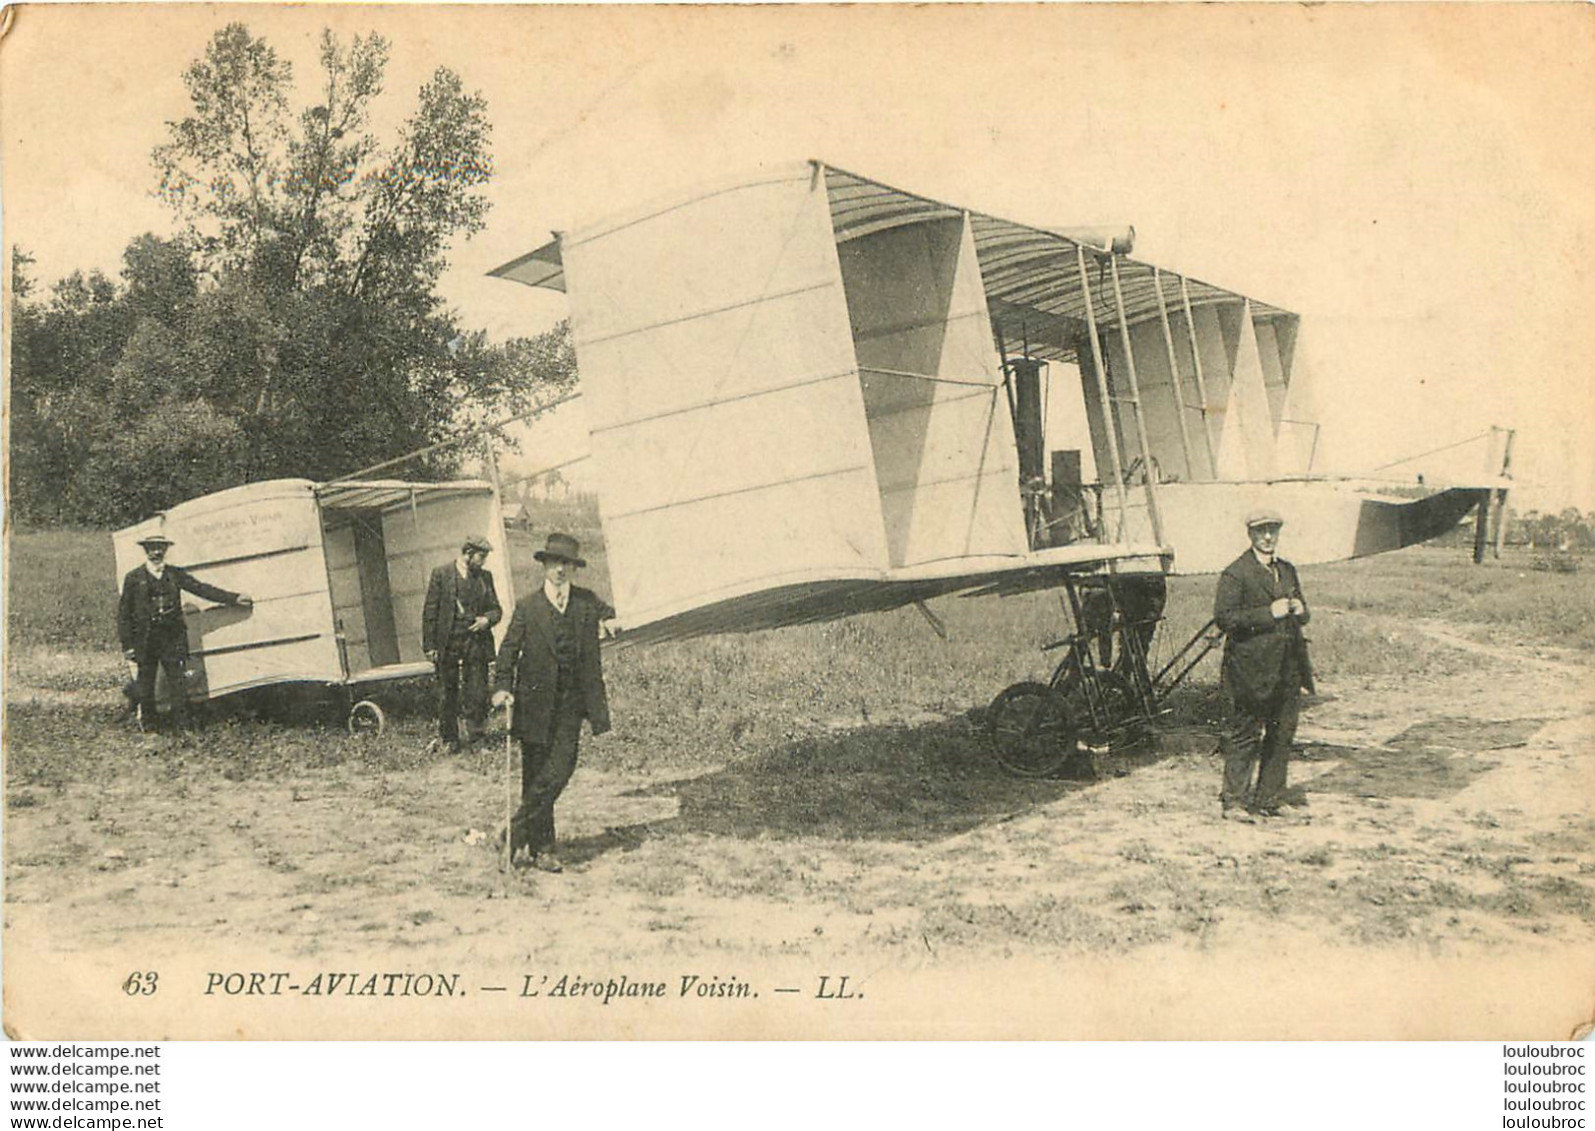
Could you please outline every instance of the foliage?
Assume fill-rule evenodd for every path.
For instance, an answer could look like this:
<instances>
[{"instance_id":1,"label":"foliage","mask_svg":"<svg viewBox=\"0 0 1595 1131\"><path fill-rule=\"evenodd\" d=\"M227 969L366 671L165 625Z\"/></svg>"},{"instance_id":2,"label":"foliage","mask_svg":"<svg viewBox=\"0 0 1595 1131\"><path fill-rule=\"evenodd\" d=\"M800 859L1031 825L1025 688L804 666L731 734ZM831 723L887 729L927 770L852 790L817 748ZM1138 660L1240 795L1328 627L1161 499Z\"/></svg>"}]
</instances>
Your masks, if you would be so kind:
<instances>
[{"instance_id":1,"label":"foliage","mask_svg":"<svg viewBox=\"0 0 1595 1131\"><path fill-rule=\"evenodd\" d=\"M1595 549L1595 510L1585 515L1572 507L1568 507L1555 514L1542 513L1537 510L1529 510L1520 515L1514 515L1507 534L1507 541L1516 544L1526 544L1535 548L1558 549Z\"/></svg>"},{"instance_id":2,"label":"foliage","mask_svg":"<svg viewBox=\"0 0 1595 1131\"><path fill-rule=\"evenodd\" d=\"M119 279L71 273L40 297L25 252L13 253L13 504L20 518L36 522L121 522L239 482L283 476L329 478L462 436L575 380L566 330L499 346L461 324L435 292L453 242L484 228L492 163L486 103L453 72L440 67L417 93L413 110L388 140L372 130L373 108L383 94L389 44L380 36L322 36L312 104L296 108L293 66L240 22L221 29L183 75L190 107L153 153L159 195L180 225L175 235L140 234L126 247ZM421 477L454 473L460 453L447 449L404 470Z\"/></svg>"},{"instance_id":3,"label":"foliage","mask_svg":"<svg viewBox=\"0 0 1595 1131\"><path fill-rule=\"evenodd\" d=\"M1584 514L1571 505L1558 512L1542 512L1537 509L1519 511L1509 507L1504 544L1554 550L1578 550L1595 548L1595 510ZM1454 527L1431 541L1434 546L1473 546L1476 535L1476 514L1471 512ZM1491 506L1492 539L1497 511Z\"/></svg>"}]
</instances>

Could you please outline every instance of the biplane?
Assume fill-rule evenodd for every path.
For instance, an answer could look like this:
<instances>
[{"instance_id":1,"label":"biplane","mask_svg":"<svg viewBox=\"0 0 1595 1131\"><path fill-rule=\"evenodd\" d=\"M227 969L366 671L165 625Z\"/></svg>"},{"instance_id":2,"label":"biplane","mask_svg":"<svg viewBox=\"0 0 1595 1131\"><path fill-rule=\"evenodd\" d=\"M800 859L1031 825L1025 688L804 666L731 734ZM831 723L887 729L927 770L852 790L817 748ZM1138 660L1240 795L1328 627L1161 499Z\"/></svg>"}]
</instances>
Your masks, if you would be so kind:
<instances>
[{"instance_id":1,"label":"biplane","mask_svg":"<svg viewBox=\"0 0 1595 1131\"><path fill-rule=\"evenodd\" d=\"M1314 471L1318 434L1310 340L1291 311L1133 259L1133 229L1039 228L930 199L813 160L675 195L563 233L491 274L567 295L619 640L632 644L804 623L918 604L935 597L1063 588L1075 627L1051 682L1009 687L987 712L1011 769L1040 773L1078 739L1098 743L1154 710L1156 696L1212 648L1212 634L1188 642L1168 668L1150 673L1145 659L1168 575L1216 572L1233 557L1244 513L1269 504L1292 520L1291 556L1299 565L1363 556L1414 544L1451 529L1476 508L1476 556L1483 554L1491 505L1504 503L1510 436L1497 475L1423 491ZM119 569L137 562L136 539L158 527L179 541L178 557L215 582L256 596L252 615L217 609L191 618L193 699L279 682L317 682L347 690L427 672L415 626L428 565L446 559L468 528L505 544L501 500L491 484L281 480L208 495L115 535Z\"/></svg>"},{"instance_id":2,"label":"biplane","mask_svg":"<svg viewBox=\"0 0 1595 1131\"><path fill-rule=\"evenodd\" d=\"M942 595L1067 587L1079 640L1096 631L1078 582L1103 581L1111 607L1125 606L1120 578L1150 578L1142 604L1160 606L1156 586L1165 575L1216 572L1234 556L1244 513L1266 503L1292 518L1291 555L1300 565L1363 556L1422 542L1452 528L1476 508L1481 553L1490 503L1505 501L1504 473L1410 497L1384 482L1318 473L1312 351L1297 313L1132 258L1133 229L1041 228L920 196L814 160L656 200L568 232L490 272L502 278L567 294L610 577L623 639L639 642L775 627L909 605ZM1132 665L1115 686L1073 647L1052 686L1020 696L1029 726L1074 679L1113 716L1148 706L1158 680L1138 664L1134 631L1122 635Z\"/></svg>"},{"instance_id":3,"label":"biplane","mask_svg":"<svg viewBox=\"0 0 1595 1131\"><path fill-rule=\"evenodd\" d=\"M634 641L767 627L913 603L940 594L1052 580L1115 563L1168 573L1214 573L1230 560L1243 514L1264 503L1302 520L1292 533L1293 560L1312 564L1392 550L1443 533L1510 484L1501 477L1404 498L1384 483L1316 473L1312 367L1297 314L1130 258L1133 230L1041 229L927 199L815 161L642 206L556 238L490 274L567 293L596 485L619 620ZM1044 400L1066 386L1047 370L1077 371L1078 427L1048 432Z\"/></svg>"}]
</instances>

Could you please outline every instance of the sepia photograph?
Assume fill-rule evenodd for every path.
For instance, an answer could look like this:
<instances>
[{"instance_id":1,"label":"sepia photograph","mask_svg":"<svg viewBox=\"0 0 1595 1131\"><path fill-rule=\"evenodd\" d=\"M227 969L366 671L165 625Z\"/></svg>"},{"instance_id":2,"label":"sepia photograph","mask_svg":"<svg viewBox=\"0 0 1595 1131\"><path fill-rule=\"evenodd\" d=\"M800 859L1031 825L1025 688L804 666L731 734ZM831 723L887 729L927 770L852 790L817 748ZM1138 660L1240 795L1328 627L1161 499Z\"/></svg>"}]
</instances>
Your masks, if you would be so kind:
<instances>
[{"instance_id":1,"label":"sepia photograph","mask_svg":"<svg viewBox=\"0 0 1595 1131\"><path fill-rule=\"evenodd\" d=\"M1586 5L501 6L25 4L4 9L0 33L0 182L5 274L4 1023L12 1040L923 1039L1573 1041L1595 1017L1595 327L1595 19Z\"/></svg>"}]
</instances>

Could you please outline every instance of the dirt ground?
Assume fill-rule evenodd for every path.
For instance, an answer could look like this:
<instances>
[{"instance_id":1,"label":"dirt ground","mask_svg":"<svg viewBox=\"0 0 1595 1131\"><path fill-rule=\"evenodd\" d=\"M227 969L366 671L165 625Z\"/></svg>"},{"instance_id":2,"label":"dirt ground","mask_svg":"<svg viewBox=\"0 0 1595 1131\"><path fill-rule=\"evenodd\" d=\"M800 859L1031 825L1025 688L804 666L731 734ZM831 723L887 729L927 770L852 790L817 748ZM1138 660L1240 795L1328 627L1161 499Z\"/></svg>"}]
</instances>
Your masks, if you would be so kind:
<instances>
[{"instance_id":1,"label":"dirt ground","mask_svg":"<svg viewBox=\"0 0 1595 1131\"><path fill-rule=\"evenodd\" d=\"M922 999L940 972L960 983L998 969L1105 970L1176 970L1218 978L1265 955L1282 977L1307 976L1313 964L1383 971L1370 986L1438 960L1457 970L1545 967L1588 986L1595 915L1595 698L1589 654L1478 640L1454 626L1418 619L1407 626L1464 661L1421 681L1341 680L1304 717L1291 776L1310 804L1291 819L1250 825L1219 821L1213 732L1197 723L1166 729L1156 752L1105 758L1097 782L1017 782L992 767L972 720L959 713L896 719L824 719L776 746L690 769L607 768L599 756L580 768L558 811L568 872L501 876L491 834L504 811L502 742L443 759L423 757L420 720L405 744L312 733L287 757L239 724L217 723L246 749L224 763L205 755L209 738L149 738L105 723L116 695L12 686L5 876L8 1018L136 1031L146 1025L280 1034L268 1003L219 1003L198 981L215 970L461 971L473 994L520 988L522 975L659 976L749 981L769 1011L777 989L799 988L808 1000L821 974L894 987L898 1017L929 1016L924 1031L961 1031ZM98 735L94 776L63 777L17 751L73 729L87 711ZM157 1014L85 983L158 967L171 987ZM423 1033L470 1035L488 1014L438 1008ZM386 1024L351 1007L324 1017L327 1034ZM1109 1013L1127 1032L1156 1037L1181 1027ZM1293 1027L1269 1014L1238 1032L1274 1036ZM778 1013L738 1021L756 1030L787 1031ZM570 1033L615 1035L590 1013ZM510 1032L549 1033L523 1012ZM1100 1018L1100 1007L1073 1000L1071 1017ZM981 1006L979 1032L1008 1031ZM1013 1017L1014 1030L1051 1029ZM659 1030L635 1019L622 1032Z\"/></svg>"}]
</instances>

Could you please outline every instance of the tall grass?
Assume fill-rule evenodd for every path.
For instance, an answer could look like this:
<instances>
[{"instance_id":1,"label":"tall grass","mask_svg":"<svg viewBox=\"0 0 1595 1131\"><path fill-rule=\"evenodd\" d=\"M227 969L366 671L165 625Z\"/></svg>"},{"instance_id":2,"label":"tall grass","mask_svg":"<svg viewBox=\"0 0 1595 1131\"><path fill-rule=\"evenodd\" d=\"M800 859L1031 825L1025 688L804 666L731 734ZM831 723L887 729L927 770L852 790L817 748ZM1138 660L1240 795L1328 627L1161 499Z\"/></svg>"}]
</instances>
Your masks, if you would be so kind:
<instances>
[{"instance_id":1,"label":"tall grass","mask_svg":"<svg viewBox=\"0 0 1595 1131\"><path fill-rule=\"evenodd\" d=\"M658 765L662 751L676 764L721 761L820 731L919 725L985 706L1000 689L1020 680L1046 678L1060 653L1041 650L1070 631L1058 592L1003 598L944 598L933 603L949 634L941 641L913 608L859 616L837 622L615 650L605 658L618 728L602 745L603 756L618 765ZM1303 571L1304 588L1319 614L1310 628L1316 662L1325 678L1431 675L1455 670L1472 659L1423 635L1402 618L1434 617L1529 641L1595 649L1595 596L1585 577L1534 572L1509 561L1475 568L1464 551L1421 549ZM115 584L108 535L89 531L40 531L12 537L9 640L11 648L48 646L52 651L115 652ZM606 561L594 512L549 510L511 536L510 556L518 593L526 594L542 577L531 556L555 525L580 537L591 566L583 581L608 596ZM1165 620L1151 659L1156 669L1210 617L1214 578L1172 578ZM1182 699L1197 716L1205 712L1219 673L1216 655L1197 669ZM104 669L84 655L84 674L100 680L118 676L117 664Z\"/></svg>"},{"instance_id":2,"label":"tall grass","mask_svg":"<svg viewBox=\"0 0 1595 1131\"><path fill-rule=\"evenodd\" d=\"M1458 624L1486 626L1502 630L1507 636L1537 643L1595 651L1595 579L1589 572L1559 573L1534 570L1528 551L1509 548L1500 560L1489 558L1481 565L1472 564L1470 551L1426 546L1418 546L1365 559L1303 569L1303 584L1313 602L1358 612L1405 617L1430 617Z\"/></svg>"},{"instance_id":3,"label":"tall grass","mask_svg":"<svg viewBox=\"0 0 1595 1131\"><path fill-rule=\"evenodd\" d=\"M1595 576L1532 570L1527 553L1509 549L1504 559L1475 566L1466 551L1422 546L1351 562L1304 567L1301 577L1311 604L1373 615L1435 618L1459 624L1495 626L1533 642L1595 650ZM795 649L824 664L848 666L859 652L916 666L915 681L947 667L933 656L948 655L953 668L970 661L961 648L1015 655L1035 650L1067 632L1058 594L1044 593L1012 598L942 599L934 607L951 629L952 643L937 649L926 625L913 610L730 640L760 639L778 655ZM108 532L62 528L13 533L8 573L9 643L67 650L114 648L114 615L118 584ZM553 529L580 537L589 566L580 581L607 597L611 591L597 510L589 498L557 503L534 503L531 526L510 531L509 558L517 592L523 595L541 583L541 570L532 557ZM1214 581L1211 577L1171 578L1163 639L1186 640L1209 617Z\"/></svg>"},{"instance_id":4,"label":"tall grass","mask_svg":"<svg viewBox=\"0 0 1595 1131\"><path fill-rule=\"evenodd\" d=\"M76 528L12 533L7 573L8 647L40 646L58 650L117 650L116 613L118 585L110 533Z\"/></svg>"}]
</instances>

